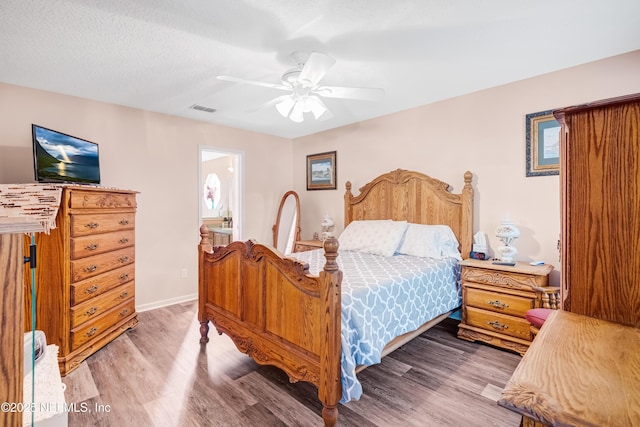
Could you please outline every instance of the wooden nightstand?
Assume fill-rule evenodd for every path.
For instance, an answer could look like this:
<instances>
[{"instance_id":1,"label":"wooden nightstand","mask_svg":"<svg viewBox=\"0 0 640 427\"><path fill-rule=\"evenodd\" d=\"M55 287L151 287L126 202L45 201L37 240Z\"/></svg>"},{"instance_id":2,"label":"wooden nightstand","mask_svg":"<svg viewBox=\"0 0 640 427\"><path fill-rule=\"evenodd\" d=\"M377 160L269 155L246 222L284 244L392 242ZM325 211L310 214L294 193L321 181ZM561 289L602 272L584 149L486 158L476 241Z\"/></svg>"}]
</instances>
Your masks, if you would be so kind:
<instances>
[{"instance_id":1,"label":"wooden nightstand","mask_svg":"<svg viewBox=\"0 0 640 427\"><path fill-rule=\"evenodd\" d=\"M293 252L302 252L317 249L323 248L323 242L319 240L300 240L295 242Z\"/></svg>"},{"instance_id":2,"label":"wooden nightstand","mask_svg":"<svg viewBox=\"0 0 640 427\"><path fill-rule=\"evenodd\" d=\"M525 317L526 311L532 308L544 307L558 310L560 287L548 287L548 276L553 269L552 265L533 266L520 261L514 266L495 265L490 261L485 261L468 259L460 262L462 269L461 276L463 290L462 322L459 324L458 337L471 341L481 341L500 347L524 354L533 339L529 323Z\"/></svg>"}]
</instances>

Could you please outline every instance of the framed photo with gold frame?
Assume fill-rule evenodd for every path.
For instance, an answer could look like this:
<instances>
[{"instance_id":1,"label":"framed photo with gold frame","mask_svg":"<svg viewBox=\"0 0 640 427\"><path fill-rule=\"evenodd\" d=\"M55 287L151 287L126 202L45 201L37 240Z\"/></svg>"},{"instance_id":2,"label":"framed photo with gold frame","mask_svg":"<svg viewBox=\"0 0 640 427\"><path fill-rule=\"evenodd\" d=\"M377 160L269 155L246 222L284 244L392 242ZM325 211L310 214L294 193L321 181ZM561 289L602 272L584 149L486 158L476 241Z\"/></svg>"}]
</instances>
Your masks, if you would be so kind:
<instances>
[{"instance_id":1,"label":"framed photo with gold frame","mask_svg":"<svg viewBox=\"0 0 640 427\"><path fill-rule=\"evenodd\" d=\"M321 190L336 189L336 151L320 153L307 156L307 190Z\"/></svg>"},{"instance_id":2,"label":"framed photo with gold frame","mask_svg":"<svg viewBox=\"0 0 640 427\"><path fill-rule=\"evenodd\" d=\"M561 126L555 119L552 113L553 109L526 115L526 177L537 176L558 175L560 166L560 132Z\"/></svg>"}]
</instances>

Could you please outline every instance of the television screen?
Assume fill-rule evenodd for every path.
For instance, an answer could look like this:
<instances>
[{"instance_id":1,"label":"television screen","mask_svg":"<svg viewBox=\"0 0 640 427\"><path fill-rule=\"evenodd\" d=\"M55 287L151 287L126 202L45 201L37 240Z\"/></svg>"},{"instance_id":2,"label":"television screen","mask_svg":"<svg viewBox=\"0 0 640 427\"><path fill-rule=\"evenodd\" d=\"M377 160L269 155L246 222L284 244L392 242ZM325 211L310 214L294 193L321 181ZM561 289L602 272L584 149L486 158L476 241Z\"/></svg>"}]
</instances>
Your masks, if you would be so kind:
<instances>
[{"instance_id":1,"label":"television screen","mask_svg":"<svg viewBox=\"0 0 640 427\"><path fill-rule=\"evenodd\" d=\"M98 144L78 138L33 124L32 129L33 148L35 172L35 179L39 182L55 182L89 184L100 184L99 155Z\"/></svg>"}]
</instances>

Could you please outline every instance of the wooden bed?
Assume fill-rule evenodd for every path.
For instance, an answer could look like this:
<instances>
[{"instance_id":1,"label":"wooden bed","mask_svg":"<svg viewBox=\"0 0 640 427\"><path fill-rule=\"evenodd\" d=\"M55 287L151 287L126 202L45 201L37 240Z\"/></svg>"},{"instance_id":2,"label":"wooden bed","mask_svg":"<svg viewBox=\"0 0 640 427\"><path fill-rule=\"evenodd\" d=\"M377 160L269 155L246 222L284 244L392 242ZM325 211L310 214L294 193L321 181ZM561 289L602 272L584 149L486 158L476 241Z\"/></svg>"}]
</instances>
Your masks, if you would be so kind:
<instances>
[{"instance_id":1,"label":"wooden bed","mask_svg":"<svg viewBox=\"0 0 640 427\"><path fill-rule=\"evenodd\" d=\"M199 260L199 314L201 343L208 343L209 320L213 323L219 334L226 334L231 338L239 350L251 356L257 363L274 365L286 372L291 382L306 381L318 386L318 396L323 406L322 415L326 427L335 425L338 417L338 404L341 398L341 289L342 273L337 266L338 242L334 237L324 241L326 264L317 277L309 273L308 265L292 258L286 258L271 247L251 241L234 242L227 246L212 247L207 227L203 225L200 229ZM360 195L352 196L351 183L347 181L344 199L345 227L353 220L391 219L423 224L449 224L460 243L461 256L467 259L471 249L473 229L473 202L472 173L464 173L464 186L459 194L451 194L448 184L420 173L398 169L380 176L360 188ZM445 318L450 313L445 313L412 333L405 334L387 345L383 356Z\"/></svg>"}]
</instances>

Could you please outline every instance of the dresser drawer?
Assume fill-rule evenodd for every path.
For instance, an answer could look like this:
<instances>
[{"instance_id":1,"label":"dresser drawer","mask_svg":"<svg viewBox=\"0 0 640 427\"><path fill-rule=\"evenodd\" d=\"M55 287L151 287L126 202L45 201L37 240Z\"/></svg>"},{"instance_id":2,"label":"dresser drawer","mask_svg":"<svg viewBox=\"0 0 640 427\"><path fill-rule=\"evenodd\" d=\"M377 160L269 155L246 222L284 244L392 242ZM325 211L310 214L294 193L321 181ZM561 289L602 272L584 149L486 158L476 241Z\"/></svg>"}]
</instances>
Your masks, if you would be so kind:
<instances>
[{"instance_id":1,"label":"dresser drawer","mask_svg":"<svg viewBox=\"0 0 640 427\"><path fill-rule=\"evenodd\" d=\"M130 194L88 191L77 190L73 189L70 196L70 208L75 209L104 209L127 208L136 208L136 201L135 194Z\"/></svg>"},{"instance_id":2,"label":"dresser drawer","mask_svg":"<svg viewBox=\"0 0 640 427\"><path fill-rule=\"evenodd\" d=\"M71 330L71 345L73 351L88 341L93 339L120 322L135 314L135 304L133 296L131 299L117 306L88 322L84 323L80 326Z\"/></svg>"},{"instance_id":3,"label":"dresser drawer","mask_svg":"<svg viewBox=\"0 0 640 427\"><path fill-rule=\"evenodd\" d=\"M466 324L498 333L507 335L529 341L531 340L530 323L525 319L506 315L472 307L466 307Z\"/></svg>"},{"instance_id":4,"label":"dresser drawer","mask_svg":"<svg viewBox=\"0 0 640 427\"><path fill-rule=\"evenodd\" d=\"M71 329L76 328L85 322L98 317L113 307L120 304L134 295L135 287L134 282L130 282L97 296L77 305L71 307Z\"/></svg>"},{"instance_id":5,"label":"dresser drawer","mask_svg":"<svg viewBox=\"0 0 640 427\"><path fill-rule=\"evenodd\" d=\"M135 229L135 213L130 213L111 213L87 215L71 215L71 237L84 236L94 234Z\"/></svg>"},{"instance_id":6,"label":"dresser drawer","mask_svg":"<svg viewBox=\"0 0 640 427\"><path fill-rule=\"evenodd\" d=\"M70 305L73 306L81 303L89 299L102 294L127 282L135 280L135 267L133 263L129 265L104 273L98 276L93 277L77 282L71 284L71 298Z\"/></svg>"},{"instance_id":7,"label":"dresser drawer","mask_svg":"<svg viewBox=\"0 0 640 427\"><path fill-rule=\"evenodd\" d=\"M465 286L464 287L464 299L467 305L487 310L506 314L524 318L526 311L534 307L535 303L533 299L495 292L487 291Z\"/></svg>"},{"instance_id":8,"label":"dresser drawer","mask_svg":"<svg viewBox=\"0 0 640 427\"><path fill-rule=\"evenodd\" d=\"M77 259L89 256L103 253L135 245L135 231L132 229L124 231L76 237L71 239L71 259Z\"/></svg>"},{"instance_id":9,"label":"dresser drawer","mask_svg":"<svg viewBox=\"0 0 640 427\"><path fill-rule=\"evenodd\" d=\"M135 259L135 247L130 247L124 249L71 261L71 282L75 282L104 273L122 266L134 263Z\"/></svg>"}]
</instances>

